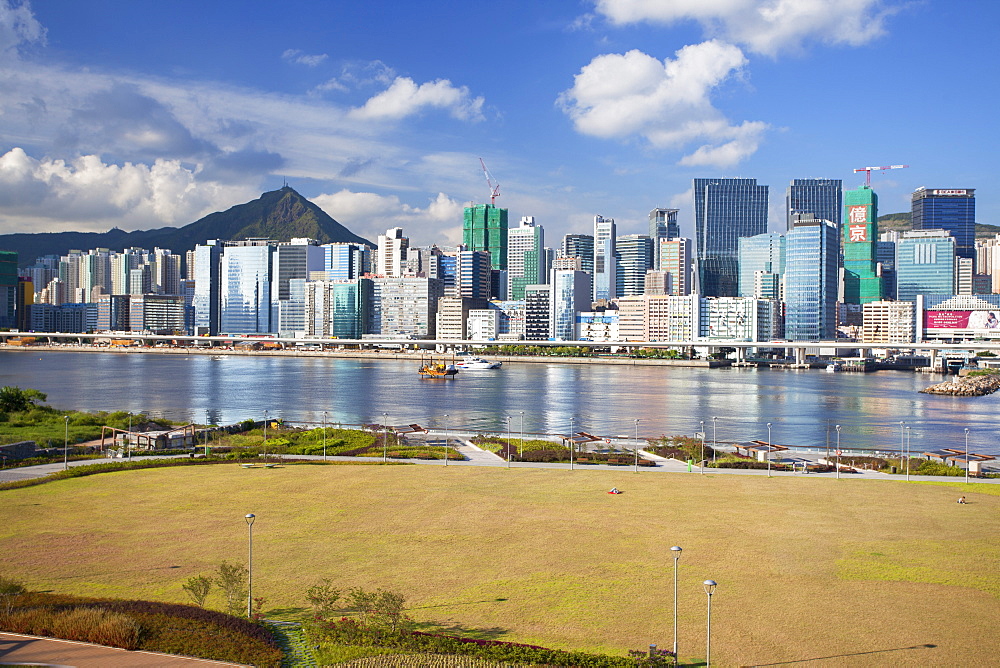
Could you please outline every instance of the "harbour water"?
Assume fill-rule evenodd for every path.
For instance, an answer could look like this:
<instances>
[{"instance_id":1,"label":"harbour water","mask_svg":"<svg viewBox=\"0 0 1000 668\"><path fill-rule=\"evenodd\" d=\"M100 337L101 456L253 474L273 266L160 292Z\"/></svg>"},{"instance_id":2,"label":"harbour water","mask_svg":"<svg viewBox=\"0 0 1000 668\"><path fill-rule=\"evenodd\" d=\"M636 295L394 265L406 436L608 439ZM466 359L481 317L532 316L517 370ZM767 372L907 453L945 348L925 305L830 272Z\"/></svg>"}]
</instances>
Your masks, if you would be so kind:
<instances>
[{"instance_id":1,"label":"harbour water","mask_svg":"<svg viewBox=\"0 0 1000 668\"><path fill-rule=\"evenodd\" d=\"M331 423L375 423L410 424L493 433L506 433L508 415L512 434L525 433L567 433L571 425L601 436L633 437L637 424L640 438L679 434L692 435L704 426L707 441L743 441L768 438L767 422L771 422L773 443L823 448L836 445L835 424L841 424L841 448L899 450L902 420L910 427L910 446L913 453L948 447L965 448L965 428L969 428L969 451L1000 456L999 396L969 398L927 395L918 392L940 377L903 371L883 371L865 374L830 374L815 370L720 369L544 363L508 363L498 370L460 372L455 379L420 379L415 361L317 357L170 355L132 353L0 351L0 384L35 388L48 394L48 404L67 409L145 412L181 421L221 424L268 415L294 423L321 422L325 410Z\"/></svg>"}]
</instances>

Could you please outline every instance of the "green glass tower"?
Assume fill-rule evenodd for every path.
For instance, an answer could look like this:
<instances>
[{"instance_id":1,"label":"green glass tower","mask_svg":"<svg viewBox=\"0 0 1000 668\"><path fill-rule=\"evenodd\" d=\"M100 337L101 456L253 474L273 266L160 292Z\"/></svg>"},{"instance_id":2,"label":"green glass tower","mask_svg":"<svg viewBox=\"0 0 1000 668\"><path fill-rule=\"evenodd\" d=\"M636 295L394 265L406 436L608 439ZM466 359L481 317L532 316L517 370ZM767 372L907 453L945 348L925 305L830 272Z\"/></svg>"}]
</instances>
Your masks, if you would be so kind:
<instances>
[{"instance_id":1,"label":"green glass tower","mask_svg":"<svg viewBox=\"0 0 1000 668\"><path fill-rule=\"evenodd\" d=\"M878 237L877 211L878 197L870 187L866 186L844 192L845 211L843 225L844 289L844 302L850 304L863 304L881 300L883 296L882 278L878 272L876 252Z\"/></svg>"},{"instance_id":2,"label":"green glass tower","mask_svg":"<svg viewBox=\"0 0 1000 668\"><path fill-rule=\"evenodd\" d=\"M487 204L465 207L464 211L463 234L463 243L469 251L485 250L490 252L492 270L507 270L507 260L508 210Z\"/></svg>"}]
</instances>

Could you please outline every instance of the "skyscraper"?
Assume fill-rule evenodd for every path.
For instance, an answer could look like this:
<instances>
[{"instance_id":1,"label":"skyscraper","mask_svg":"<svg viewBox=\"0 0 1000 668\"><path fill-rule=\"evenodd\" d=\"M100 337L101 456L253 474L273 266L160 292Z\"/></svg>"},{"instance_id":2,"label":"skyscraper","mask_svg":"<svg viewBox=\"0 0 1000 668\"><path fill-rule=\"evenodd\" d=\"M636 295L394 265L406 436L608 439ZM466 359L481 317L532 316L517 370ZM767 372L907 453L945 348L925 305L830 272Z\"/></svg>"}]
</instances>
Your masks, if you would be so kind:
<instances>
[{"instance_id":1,"label":"skyscraper","mask_svg":"<svg viewBox=\"0 0 1000 668\"><path fill-rule=\"evenodd\" d=\"M593 294L594 301L605 300L611 300L616 298L617 278L616 228L614 219L604 217L597 215L594 219Z\"/></svg>"},{"instance_id":2,"label":"skyscraper","mask_svg":"<svg viewBox=\"0 0 1000 668\"><path fill-rule=\"evenodd\" d=\"M661 239L659 244L660 248L659 253L660 257L659 270L669 273L669 295L681 296L691 294L692 260L691 240L686 237L668 240Z\"/></svg>"},{"instance_id":3,"label":"skyscraper","mask_svg":"<svg viewBox=\"0 0 1000 668\"><path fill-rule=\"evenodd\" d=\"M878 272L877 255L878 226L877 221L878 198L868 185L844 192L845 212L845 220L842 230L844 277L844 304L862 304L881 300L883 296L883 286L881 277Z\"/></svg>"},{"instance_id":4,"label":"skyscraper","mask_svg":"<svg viewBox=\"0 0 1000 668\"><path fill-rule=\"evenodd\" d=\"M249 240L243 241L224 242L220 271L221 288L220 293L220 332L230 334L273 333L277 323L272 321L271 287L273 280L273 256L275 245L267 240Z\"/></svg>"},{"instance_id":5,"label":"skyscraper","mask_svg":"<svg viewBox=\"0 0 1000 668\"><path fill-rule=\"evenodd\" d=\"M738 239L764 233L767 227L768 199L768 187L756 184L756 179L732 178L707 179L696 178L693 189L699 280L699 288L702 296L736 296L738 291Z\"/></svg>"},{"instance_id":6,"label":"skyscraper","mask_svg":"<svg viewBox=\"0 0 1000 668\"><path fill-rule=\"evenodd\" d=\"M645 277L647 271L653 268L653 261L654 248L653 241L650 237L643 235L626 235L618 238L616 245L618 257L618 265L616 295L620 297L643 294Z\"/></svg>"},{"instance_id":7,"label":"skyscraper","mask_svg":"<svg viewBox=\"0 0 1000 668\"><path fill-rule=\"evenodd\" d=\"M568 234L563 237L561 249L559 257L579 257L581 261L582 270L592 275L594 271L594 238L592 235L574 234Z\"/></svg>"},{"instance_id":8,"label":"skyscraper","mask_svg":"<svg viewBox=\"0 0 1000 668\"><path fill-rule=\"evenodd\" d=\"M217 335L220 331L220 296L221 286L220 277L222 246L219 240L209 240L204 244L197 245L194 250L195 255L194 270L195 289L193 302L195 335Z\"/></svg>"},{"instance_id":9,"label":"skyscraper","mask_svg":"<svg viewBox=\"0 0 1000 668\"><path fill-rule=\"evenodd\" d=\"M818 219L831 221L836 225L839 233L842 216L842 179L793 179L786 191L786 207L787 229L792 229L794 214L812 214Z\"/></svg>"},{"instance_id":10,"label":"skyscraper","mask_svg":"<svg viewBox=\"0 0 1000 668\"><path fill-rule=\"evenodd\" d=\"M778 287L785 272L786 239L783 235L776 233L767 233L750 237L738 239L739 279L738 296L780 299L780 291Z\"/></svg>"},{"instance_id":11,"label":"skyscraper","mask_svg":"<svg viewBox=\"0 0 1000 668\"><path fill-rule=\"evenodd\" d=\"M785 336L792 340L828 340L836 338L836 307L838 292L839 240L836 225L832 222L797 213L792 218L792 228L787 232L785 267L785 301L786 305Z\"/></svg>"},{"instance_id":12,"label":"skyscraper","mask_svg":"<svg viewBox=\"0 0 1000 668\"><path fill-rule=\"evenodd\" d=\"M489 251L491 256L491 270L506 270L508 261L507 249L508 235L508 210L490 205L484 204L465 207L464 211L463 232L463 242L467 250L475 251L480 250Z\"/></svg>"},{"instance_id":13,"label":"skyscraper","mask_svg":"<svg viewBox=\"0 0 1000 668\"><path fill-rule=\"evenodd\" d=\"M529 284L545 283L543 251L544 245L544 232L542 226L535 224L534 216L523 216L518 227L508 229L508 286L507 295L509 300L520 300L524 298L524 287Z\"/></svg>"},{"instance_id":14,"label":"skyscraper","mask_svg":"<svg viewBox=\"0 0 1000 668\"><path fill-rule=\"evenodd\" d=\"M975 258L975 189L933 189L919 188L911 196L911 218L913 230L943 229L950 232L955 241L957 256L965 258Z\"/></svg>"},{"instance_id":15,"label":"skyscraper","mask_svg":"<svg viewBox=\"0 0 1000 668\"><path fill-rule=\"evenodd\" d=\"M572 270L553 270L550 297L550 310L551 338L557 340L573 340L577 339L576 328L577 313L581 311L588 311L590 306L591 282L591 277L584 272Z\"/></svg>"},{"instance_id":16,"label":"skyscraper","mask_svg":"<svg viewBox=\"0 0 1000 668\"><path fill-rule=\"evenodd\" d=\"M955 294L956 240L945 230L921 230L903 233L896 245L896 259L895 264L897 291L897 300L915 302L917 295L946 295Z\"/></svg>"},{"instance_id":17,"label":"skyscraper","mask_svg":"<svg viewBox=\"0 0 1000 668\"><path fill-rule=\"evenodd\" d=\"M0 251L0 327L16 327L16 311L18 276L17 269L18 253L13 251Z\"/></svg>"},{"instance_id":18,"label":"skyscraper","mask_svg":"<svg viewBox=\"0 0 1000 668\"><path fill-rule=\"evenodd\" d=\"M649 230L648 235L653 241L654 252L653 267L659 267L659 251L660 241L664 239L677 239L680 235L680 230L678 220L679 209L655 208L649 212Z\"/></svg>"},{"instance_id":19,"label":"skyscraper","mask_svg":"<svg viewBox=\"0 0 1000 668\"><path fill-rule=\"evenodd\" d=\"M403 236L402 228L397 227L388 229L384 235L377 235L377 265L374 273L387 277L401 277L403 273L403 266L409 244L409 239Z\"/></svg>"}]
</instances>

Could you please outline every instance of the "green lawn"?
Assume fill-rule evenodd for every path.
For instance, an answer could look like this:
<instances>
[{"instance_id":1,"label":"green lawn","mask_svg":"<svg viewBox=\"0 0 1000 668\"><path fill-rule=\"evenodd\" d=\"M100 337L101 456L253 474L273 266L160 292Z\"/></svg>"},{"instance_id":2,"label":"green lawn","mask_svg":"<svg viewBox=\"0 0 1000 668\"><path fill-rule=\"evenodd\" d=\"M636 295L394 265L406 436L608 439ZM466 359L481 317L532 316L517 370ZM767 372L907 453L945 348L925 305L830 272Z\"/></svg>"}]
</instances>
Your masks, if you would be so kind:
<instances>
[{"instance_id":1,"label":"green lawn","mask_svg":"<svg viewBox=\"0 0 1000 668\"><path fill-rule=\"evenodd\" d=\"M680 659L704 660L706 598L700 582L711 577L720 583L713 601L713 661L718 665L986 665L1000 655L1000 540L1000 496L996 487L958 482L938 485L796 477L778 477L424 466L303 466L245 470L236 464L104 474L0 493L0 572L37 589L76 594L186 601L181 585L189 576L212 571L222 559L245 564L247 541L246 513L254 512L254 594L265 596L272 617L302 614L305 589L321 576L345 586L392 588L408 596L409 614L426 627L557 648L622 653L654 643L669 649L672 638L672 544L684 547L680 571ZM954 503L960 493L969 497L968 506ZM613 485L626 492L618 496L605 494Z\"/></svg>"}]
</instances>

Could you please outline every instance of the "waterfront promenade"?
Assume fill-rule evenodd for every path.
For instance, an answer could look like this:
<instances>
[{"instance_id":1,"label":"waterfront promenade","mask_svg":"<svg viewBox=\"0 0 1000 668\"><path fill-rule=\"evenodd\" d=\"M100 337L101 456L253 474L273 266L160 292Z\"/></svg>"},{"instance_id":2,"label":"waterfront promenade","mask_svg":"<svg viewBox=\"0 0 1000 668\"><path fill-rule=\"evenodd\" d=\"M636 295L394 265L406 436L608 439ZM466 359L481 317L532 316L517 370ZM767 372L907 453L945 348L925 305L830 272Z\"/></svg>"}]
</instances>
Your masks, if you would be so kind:
<instances>
[{"instance_id":1,"label":"waterfront promenade","mask_svg":"<svg viewBox=\"0 0 1000 668\"><path fill-rule=\"evenodd\" d=\"M428 445L444 445L446 442L463 455L463 460L450 459L447 466L472 467L547 469L573 471L585 476L587 471L614 471L620 473L623 479L631 475L643 474L734 475L774 477L837 478L837 472L809 473L760 469L731 469L702 467L673 459L664 458L640 449L638 457L655 462L654 467L625 465L519 462L508 462L498 455L479 448L467 440L475 434L450 432L446 441L444 435L427 434L422 439ZM40 465L0 470L0 482L40 478L64 469L63 461ZM842 471L839 477L845 480L907 481L906 474L889 474L855 468L852 472ZM324 460L334 462L379 464L384 460L379 457L327 456ZM270 455L267 460L280 465L284 459L293 460L324 461L323 455ZM391 458L388 463L445 467L445 460L405 459ZM910 474L909 482L924 482L928 481L962 483L965 477L935 476L921 476ZM67 462L69 467L128 461L122 458L100 458ZM816 453L788 451L787 456L801 462L817 463L822 457ZM168 459L189 457L189 455L145 455L134 457L131 461L143 461L159 458ZM1000 484L1000 478L971 478L976 483ZM845 467L850 458L846 456L841 458ZM243 465L234 461L231 466ZM626 460L633 455L625 454Z\"/></svg>"}]
</instances>

